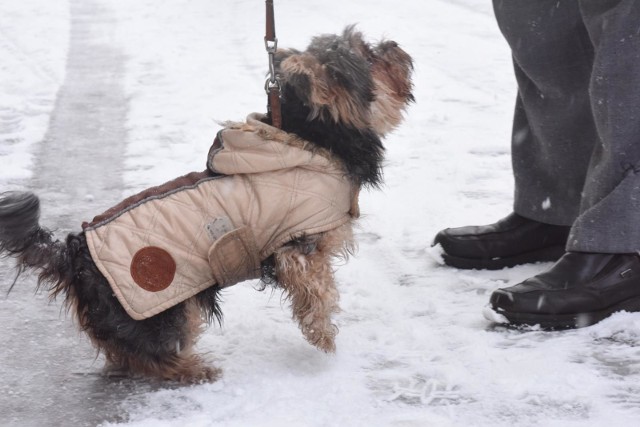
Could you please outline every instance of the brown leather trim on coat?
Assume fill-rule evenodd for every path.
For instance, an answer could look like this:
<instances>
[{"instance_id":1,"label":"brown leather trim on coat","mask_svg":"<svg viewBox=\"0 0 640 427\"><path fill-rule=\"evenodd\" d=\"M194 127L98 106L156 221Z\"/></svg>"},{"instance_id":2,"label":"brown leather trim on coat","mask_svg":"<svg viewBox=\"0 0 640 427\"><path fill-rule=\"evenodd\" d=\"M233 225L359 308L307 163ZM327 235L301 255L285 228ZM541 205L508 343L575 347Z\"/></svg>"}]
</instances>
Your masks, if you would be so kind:
<instances>
[{"instance_id":1,"label":"brown leather trim on coat","mask_svg":"<svg viewBox=\"0 0 640 427\"><path fill-rule=\"evenodd\" d=\"M158 198L181 189L195 186L200 182L204 180L212 179L222 176L207 170L200 172L192 172L158 186L147 189L135 195L129 197L101 214L94 217L91 222L84 222L82 225L83 230L90 229L109 221L117 217L123 212L149 198Z\"/></svg>"},{"instance_id":2,"label":"brown leather trim on coat","mask_svg":"<svg viewBox=\"0 0 640 427\"><path fill-rule=\"evenodd\" d=\"M214 171L213 163L213 159L218 152L224 148L221 139L220 135L222 131L220 131L214 140L212 145L209 150L207 157L207 167L210 171Z\"/></svg>"}]
</instances>

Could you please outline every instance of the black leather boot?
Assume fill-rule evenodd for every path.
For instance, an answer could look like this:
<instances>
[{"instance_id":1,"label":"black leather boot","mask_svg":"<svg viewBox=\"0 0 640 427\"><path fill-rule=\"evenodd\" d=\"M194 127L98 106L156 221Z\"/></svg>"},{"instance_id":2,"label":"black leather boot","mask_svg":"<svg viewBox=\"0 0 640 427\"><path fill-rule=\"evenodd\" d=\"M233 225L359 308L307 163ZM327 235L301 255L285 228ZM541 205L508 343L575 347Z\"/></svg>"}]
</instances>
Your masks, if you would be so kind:
<instances>
[{"instance_id":1,"label":"black leather boot","mask_svg":"<svg viewBox=\"0 0 640 427\"><path fill-rule=\"evenodd\" d=\"M443 259L445 264L462 269L499 269L520 264L547 261L555 261L563 255L570 227L544 224L513 213L505 218L493 224L482 226L471 226L455 228L448 228L439 232L434 239L433 245L440 244L443 250Z\"/></svg>"},{"instance_id":2,"label":"black leather boot","mask_svg":"<svg viewBox=\"0 0 640 427\"><path fill-rule=\"evenodd\" d=\"M636 254L607 254L567 252L551 269L514 286L497 290L491 295L490 306L493 311L503 316L510 323L516 325L539 325L543 328L557 329L583 327L596 323L615 312L623 310L631 312L640 311L640 256Z\"/></svg>"}]
</instances>

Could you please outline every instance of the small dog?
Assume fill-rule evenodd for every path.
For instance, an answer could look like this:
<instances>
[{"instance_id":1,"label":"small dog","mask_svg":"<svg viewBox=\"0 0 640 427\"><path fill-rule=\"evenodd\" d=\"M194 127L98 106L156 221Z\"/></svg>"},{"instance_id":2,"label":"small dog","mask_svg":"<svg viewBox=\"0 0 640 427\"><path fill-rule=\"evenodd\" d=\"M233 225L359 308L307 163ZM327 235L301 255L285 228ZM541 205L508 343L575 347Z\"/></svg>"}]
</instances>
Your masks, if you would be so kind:
<instances>
[{"instance_id":1,"label":"small dog","mask_svg":"<svg viewBox=\"0 0 640 427\"><path fill-rule=\"evenodd\" d=\"M384 149L380 139L400 123L407 105L412 101L412 59L392 40L369 45L353 27L347 27L342 34L316 36L305 51L279 50L275 57L275 68L281 85L282 129L272 128L270 115L252 115L243 123L228 123L218 135L208 155L206 172L190 174L133 196L83 226L83 232L70 234L64 242L54 240L51 232L39 225L39 199L30 192L8 192L0 195L0 252L17 258L18 273L31 268L39 272L38 286L46 288L52 298L61 295L98 351L105 355L109 369L134 375L190 383L216 380L221 373L192 350L205 325L222 318L219 290L243 280L262 277L264 283L282 290L291 303L293 315L307 341L326 352L335 352L336 327L330 318L338 309L339 295L334 282L332 260L346 257L354 251L352 225L358 216L357 197L362 186L377 187L381 182Z\"/></svg>"}]
</instances>

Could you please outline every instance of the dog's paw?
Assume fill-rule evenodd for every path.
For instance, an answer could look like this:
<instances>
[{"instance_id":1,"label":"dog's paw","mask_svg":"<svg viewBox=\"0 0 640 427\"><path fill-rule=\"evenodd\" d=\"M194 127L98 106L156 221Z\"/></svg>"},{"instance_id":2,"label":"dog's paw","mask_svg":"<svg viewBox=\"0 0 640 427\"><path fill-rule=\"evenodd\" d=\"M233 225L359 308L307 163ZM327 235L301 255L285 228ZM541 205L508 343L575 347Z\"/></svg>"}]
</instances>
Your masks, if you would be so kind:
<instances>
[{"instance_id":1,"label":"dog's paw","mask_svg":"<svg viewBox=\"0 0 640 427\"><path fill-rule=\"evenodd\" d=\"M335 337L337 333L337 329L334 325L330 325L329 329L318 329L308 328L302 331L308 342L310 343L320 350L327 353L335 353L336 349L335 341Z\"/></svg>"},{"instance_id":2,"label":"dog's paw","mask_svg":"<svg viewBox=\"0 0 640 427\"><path fill-rule=\"evenodd\" d=\"M222 375L222 370L217 368L208 366L205 366L187 373L183 373L178 380L181 384L194 384L211 383L216 381L220 379Z\"/></svg>"},{"instance_id":3,"label":"dog's paw","mask_svg":"<svg viewBox=\"0 0 640 427\"><path fill-rule=\"evenodd\" d=\"M315 346L326 353L335 353L336 349L335 341L334 337L330 337L324 336L314 344L316 345Z\"/></svg>"},{"instance_id":4,"label":"dog's paw","mask_svg":"<svg viewBox=\"0 0 640 427\"><path fill-rule=\"evenodd\" d=\"M135 374L130 371L130 369L125 366L122 366L107 360L100 374L107 378L112 378L116 379L121 378L136 378Z\"/></svg>"}]
</instances>

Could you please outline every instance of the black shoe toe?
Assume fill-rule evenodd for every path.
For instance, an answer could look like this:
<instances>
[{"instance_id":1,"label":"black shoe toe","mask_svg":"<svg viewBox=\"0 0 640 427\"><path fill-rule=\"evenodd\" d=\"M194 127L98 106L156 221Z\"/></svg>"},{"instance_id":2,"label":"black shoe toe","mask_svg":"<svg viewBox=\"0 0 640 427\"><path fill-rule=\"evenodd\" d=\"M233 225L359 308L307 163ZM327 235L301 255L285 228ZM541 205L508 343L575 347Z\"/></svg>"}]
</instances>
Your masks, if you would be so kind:
<instances>
[{"instance_id":1,"label":"black shoe toe","mask_svg":"<svg viewBox=\"0 0 640 427\"><path fill-rule=\"evenodd\" d=\"M570 227L544 224L513 213L505 218L493 224L482 226L470 226L454 228L448 228L439 232L434 239L433 245L441 245L443 252L443 259L445 264L462 269L499 269L527 263L549 261L554 261L561 257L565 251L564 247L568 236Z\"/></svg>"},{"instance_id":2,"label":"black shoe toe","mask_svg":"<svg viewBox=\"0 0 640 427\"><path fill-rule=\"evenodd\" d=\"M539 325L544 328L560 329L582 327L596 323L617 311L640 311L640 257L635 254L596 254L568 252L549 270L508 288L495 290L490 299L490 307L497 313L505 317L513 325Z\"/></svg>"}]
</instances>

